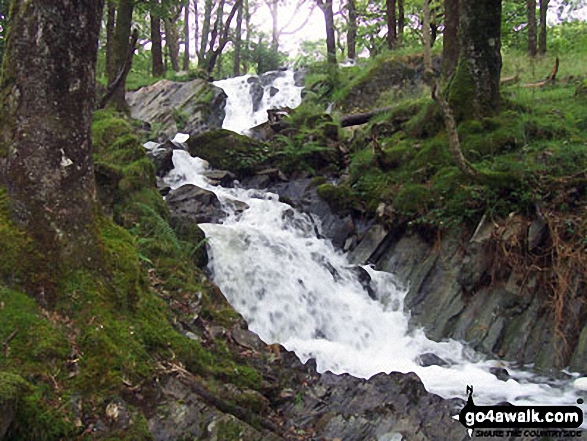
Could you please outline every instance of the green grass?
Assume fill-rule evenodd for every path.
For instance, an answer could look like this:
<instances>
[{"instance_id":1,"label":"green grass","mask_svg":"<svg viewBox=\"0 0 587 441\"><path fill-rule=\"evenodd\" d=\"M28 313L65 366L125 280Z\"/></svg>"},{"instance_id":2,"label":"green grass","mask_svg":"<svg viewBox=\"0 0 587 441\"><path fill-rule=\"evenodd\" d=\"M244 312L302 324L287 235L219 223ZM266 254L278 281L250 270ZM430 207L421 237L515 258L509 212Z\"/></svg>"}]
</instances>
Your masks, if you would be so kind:
<instances>
[{"instance_id":1,"label":"green grass","mask_svg":"<svg viewBox=\"0 0 587 441\"><path fill-rule=\"evenodd\" d=\"M575 96L575 81L563 81L543 88L527 88L519 84L503 88L503 110L497 116L479 121L471 120L461 123L458 129L464 156L483 174L477 182L460 174L449 152L448 141L442 122L430 101L426 100L408 101L398 104L398 109L409 109L410 119L399 128L385 122L394 120L398 113L392 112L380 116L370 124L361 129L364 135L354 137L362 141L354 144L348 184L358 198L364 201L369 209L374 210L382 201L393 208L393 221L406 221L435 224L457 224L464 221L474 223L486 211L502 217L513 211L531 213L534 209L536 202L548 200L551 183L582 172L587 161L587 101ZM528 61L526 57L517 64L544 69L534 78L538 79L549 74L548 65L551 60ZM375 156L369 140L380 132L385 138L379 137L378 142L383 149L383 155ZM561 63L561 75L573 75L575 70L563 71Z\"/></svg>"}]
</instances>

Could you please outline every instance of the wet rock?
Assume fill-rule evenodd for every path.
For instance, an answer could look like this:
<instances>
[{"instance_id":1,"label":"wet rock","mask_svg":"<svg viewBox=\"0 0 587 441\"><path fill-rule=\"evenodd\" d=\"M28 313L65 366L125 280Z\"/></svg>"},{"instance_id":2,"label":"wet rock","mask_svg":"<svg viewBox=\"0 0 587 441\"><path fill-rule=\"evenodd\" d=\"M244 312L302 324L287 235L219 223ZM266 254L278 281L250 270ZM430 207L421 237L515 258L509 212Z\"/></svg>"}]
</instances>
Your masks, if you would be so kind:
<instances>
[{"instance_id":1,"label":"wet rock","mask_svg":"<svg viewBox=\"0 0 587 441\"><path fill-rule=\"evenodd\" d=\"M307 71L304 69L299 69L301 70L296 70L294 73L294 82L295 86L300 87L304 86L305 84L305 79Z\"/></svg>"},{"instance_id":2,"label":"wet rock","mask_svg":"<svg viewBox=\"0 0 587 441\"><path fill-rule=\"evenodd\" d=\"M505 368L499 367L491 367L489 370L491 374L495 375L499 380L503 381L507 381L510 377L509 373Z\"/></svg>"},{"instance_id":3,"label":"wet rock","mask_svg":"<svg viewBox=\"0 0 587 441\"><path fill-rule=\"evenodd\" d=\"M289 179L277 168L268 168L270 169L265 169L258 172L253 176L243 181L243 185L246 187L261 188L259 189L267 188L271 185L280 182L285 182Z\"/></svg>"},{"instance_id":4,"label":"wet rock","mask_svg":"<svg viewBox=\"0 0 587 441\"><path fill-rule=\"evenodd\" d=\"M362 264L366 264L387 236L387 229L380 225L376 224L366 232L354 250L349 253L349 260L351 263Z\"/></svg>"},{"instance_id":5,"label":"wet rock","mask_svg":"<svg viewBox=\"0 0 587 441\"><path fill-rule=\"evenodd\" d=\"M250 85L249 94L250 92L253 109L254 112L258 111L261 105L264 93L264 89L258 77L252 76L247 79L247 81Z\"/></svg>"},{"instance_id":6,"label":"wet rock","mask_svg":"<svg viewBox=\"0 0 587 441\"><path fill-rule=\"evenodd\" d=\"M449 364L444 360L436 355L432 353L426 353L419 356L418 357L418 363L423 367L434 366L432 365L439 366L445 366Z\"/></svg>"},{"instance_id":7,"label":"wet rock","mask_svg":"<svg viewBox=\"0 0 587 441\"><path fill-rule=\"evenodd\" d=\"M356 276L361 285L367 292L370 298L377 301L377 297L375 291L371 285L372 279L368 272L360 266L356 265L351 267L350 268L351 272Z\"/></svg>"},{"instance_id":8,"label":"wet rock","mask_svg":"<svg viewBox=\"0 0 587 441\"><path fill-rule=\"evenodd\" d=\"M226 95L223 90L202 79L196 79L191 81L179 83L167 80L162 80L152 85L144 87L134 92L127 92L127 101L130 107L131 117L148 123L157 125L167 138L172 138L179 130L192 134L196 134L215 129L221 128L224 117L224 109L226 102Z\"/></svg>"},{"instance_id":9,"label":"wet rock","mask_svg":"<svg viewBox=\"0 0 587 441\"><path fill-rule=\"evenodd\" d=\"M246 329L242 329L238 326L232 329L231 334L232 338L236 341L236 343L245 348L260 351L264 349L266 345L259 337L258 335L253 332Z\"/></svg>"},{"instance_id":10,"label":"wet rock","mask_svg":"<svg viewBox=\"0 0 587 441\"><path fill-rule=\"evenodd\" d=\"M276 79L284 76L285 75L284 71L280 70L277 70L273 71L265 72L258 77L259 79L260 84L265 87L271 85Z\"/></svg>"},{"instance_id":11,"label":"wet rock","mask_svg":"<svg viewBox=\"0 0 587 441\"><path fill-rule=\"evenodd\" d=\"M181 217L188 218L195 223L218 223L226 217L220 202L214 193L191 184L187 184L170 192L167 196L166 201L171 213L173 217Z\"/></svg>"},{"instance_id":12,"label":"wet rock","mask_svg":"<svg viewBox=\"0 0 587 441\"><path fill-rule=\"evenodd\" d=\"M279 89L273 86L271 86L269 90L270 97L272 97L276 95L279 91Z\"/></svg>"},{"instance_id":13,"label":"wet rock","mask_svg":"<svg viewBox=\"0 0 587 441\"><path fill-rule=\"evenodd\" d=\"M184 150L187 148L184 144L171 141L172 140L168 140L163 143L150 143L147 149L147 156L151 158L156 168L156 177L165 177L174 167L172 159L174 150Z\"/></svg>"},{"instance_id":14,"label":"wet rock","mask_svg":"<svg viewBox=\"0 0 587 441\"><path fill-rule=\"evenodd\" d=\"M284 413L294 423L302 421L310 416L315 423L316 435L328 439L354 440L385 439L400 434L406 439L417 441L432 440L465 440L468 436L459 423L452 418L462 407L462 400L445 400L435 395L427 393L416 374L379 374L368 380L359 379L346 375L336 375L326 372L315 382L308 386L307 392L295 403L286 403Z\"/></svg>"},{"instance_id":15,"label":"wet rock","mask_svg":"<svg viewBox=\"0 0 587 441\"><path fill-rule=\"evenodd\" d=\"M234 182L236 179L236 175L228 171L224 170L206 170L203 175L210 180L212 185L219 185L226 188L230 188L234 186Z\"/></svg>"}]
</instances>

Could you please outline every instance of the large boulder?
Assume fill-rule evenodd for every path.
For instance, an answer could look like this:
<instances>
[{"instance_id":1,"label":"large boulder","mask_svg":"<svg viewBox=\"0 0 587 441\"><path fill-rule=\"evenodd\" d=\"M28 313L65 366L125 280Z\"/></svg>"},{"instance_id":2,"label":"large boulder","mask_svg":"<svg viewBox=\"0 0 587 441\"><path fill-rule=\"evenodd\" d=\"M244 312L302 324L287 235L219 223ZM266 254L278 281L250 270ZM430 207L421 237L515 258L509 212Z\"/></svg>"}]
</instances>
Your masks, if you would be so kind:
<instances>
[{"instance_id":1,"label":"large boulder","mask_svg":"<svg viewBox=\"0 0 587 441\"><path fill-rule=\"evenodd\" d=\"M382 58L376 63L371 65L368 70L359 76L348 86L341 101L338 105L344 113L356 113L388 105L399 100L411 97L418 97L426 86L422 80L424 65L422 56L393 56ZM437 57L433 61L435 67L439 67L441 60Z\"/></svg>"},{"instance_id":2,"label":"large boulder","mask_svg":"<svg viewBox=\"0 0 587 441\"><path fill-rule=\"evenodd\" d=\"M226 95L222 89L206 81L198 79L187 82L175 82L167 80L163 80L134 92L127 93L127 101L130 107L131 117L157 126L164 136L170 138L178 132L189 133L193 135L220 128L225 116Z\"/></svg>"},{"instance_id":3,"label":"large boulder","mask_svg":"<svg viewBox=\"0 0 587 441\"><path fill-rule=\"evenodd\" d=\"M212 167L230 171L236 174L238 178L249 176L259 169L264 160L268 157L269 152L269 148L266 144L228 130L221 129L212 131L195 136L191 136L187 142L190 155L199 157L209 162Z\"/></svg>"}]
</instances>

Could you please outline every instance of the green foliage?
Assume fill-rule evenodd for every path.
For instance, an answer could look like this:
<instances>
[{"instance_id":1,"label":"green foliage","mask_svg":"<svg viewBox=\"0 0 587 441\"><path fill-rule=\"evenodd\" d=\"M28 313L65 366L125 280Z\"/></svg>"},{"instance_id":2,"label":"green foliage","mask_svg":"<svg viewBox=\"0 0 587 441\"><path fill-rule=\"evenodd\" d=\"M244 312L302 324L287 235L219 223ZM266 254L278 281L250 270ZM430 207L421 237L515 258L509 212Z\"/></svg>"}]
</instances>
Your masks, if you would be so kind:
<instances>
[{"instance_id":1,"label":"green foliage","mask_svg":"<svg viewBox=\"0 0 587 441\"><path fill-rule=\"evenodd\" d=\"M428 189L425 185L419 184L408 184L398 191L393 202L393 207L395 211L402 215L411 216L424 214L427 210L430 198L430 194Z\"/></svg>"},{"instance_id":2,"label":"green foliage","mask_svg":"<svg viewBox=\"0 0 587 441\"><path fill-rule=\"evenodd\" d=\"M317 194L328 203L328 204L335 212L339 212L352 209L358 206L358 202L352 190L347 186L339 186L325 183L317 187Z\"/></svg>"},{"instance_id":3,"label":"green foliage","mask_svg":"<svg viewBox=\"0 0 587 441\"><path fill-rule=\"evenodd\" d=\"M552 198L558 192L551 187L554 183L582 173L586 162L587 104L576 96L574 83L564 82L560 85L539 89L514 86L503 91L503 111L494 117L460 122L458 129L462 149L466 157L480 172L479 178L474 180L460 174L449 152L447 136L434 103L414 100L406 123L395 124L399 114L391 112L382 115L353 135L357 140L353 146L348 184L354 195L373 213L382 201L393 210L386 212L390 222L408 221L412 224L439 226L466 222L475 223L485 211L497 216L506 216L513 211L524 213L533 213L537 202ZM549 60L535 64L548 73ZM563 210L572 210L573 203L558 205ZM381 149L376 154L372 143L373 136Z\"/></svg>"}]
</instances>

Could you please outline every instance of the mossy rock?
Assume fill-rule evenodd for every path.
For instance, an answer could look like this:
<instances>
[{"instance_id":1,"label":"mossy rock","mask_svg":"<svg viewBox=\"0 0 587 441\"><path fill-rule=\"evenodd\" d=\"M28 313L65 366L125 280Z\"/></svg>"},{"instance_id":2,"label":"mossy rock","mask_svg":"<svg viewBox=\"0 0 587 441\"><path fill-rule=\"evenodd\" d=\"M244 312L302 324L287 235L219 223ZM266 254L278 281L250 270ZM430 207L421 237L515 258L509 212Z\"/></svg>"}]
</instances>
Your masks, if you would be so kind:
<instances>
[{"instance_id":1,"label":"mossy rock","mask_svg":"<svg viewBox=\"0 0 587 441\"><path fill-rule=\"evenodd\" d=\"M214 168L228 170L234 173L240 178L252 175L261 165L267 158L269 150L267 145L258 141L225 129L210 131L194 137L190 137L188 141L188 150L192 156L197 156L209 162Z\"/></svg>"},{"instance_id":2,"label":"mossy rock","mask_svg":"<svg viewBox=\"0 0 587 441\"><path fill-rule=\"evenodd\" d=\"M418 55L399 57L395 55L379 57L375 62L370 64L369 68L356 77L341 93L341 97L339 101L339 106L344 113L355 113L375 108L400 99L418 95L424 87L421 83L421 78L424 71L423 57Z\"/></svg>"},{"instance_id":3,"label":"mossy rock","mask_svg":"<svg viewBox=\"0 0 587 441\"><path fill-rule=\"evenodd\" d=\"M357 200L351 188L343 185L339 186L326 183L318 186L316 190L319 197L328 203L332 210L339 212L349 210L357 206Z\"/></svg>"}]
</instances>

